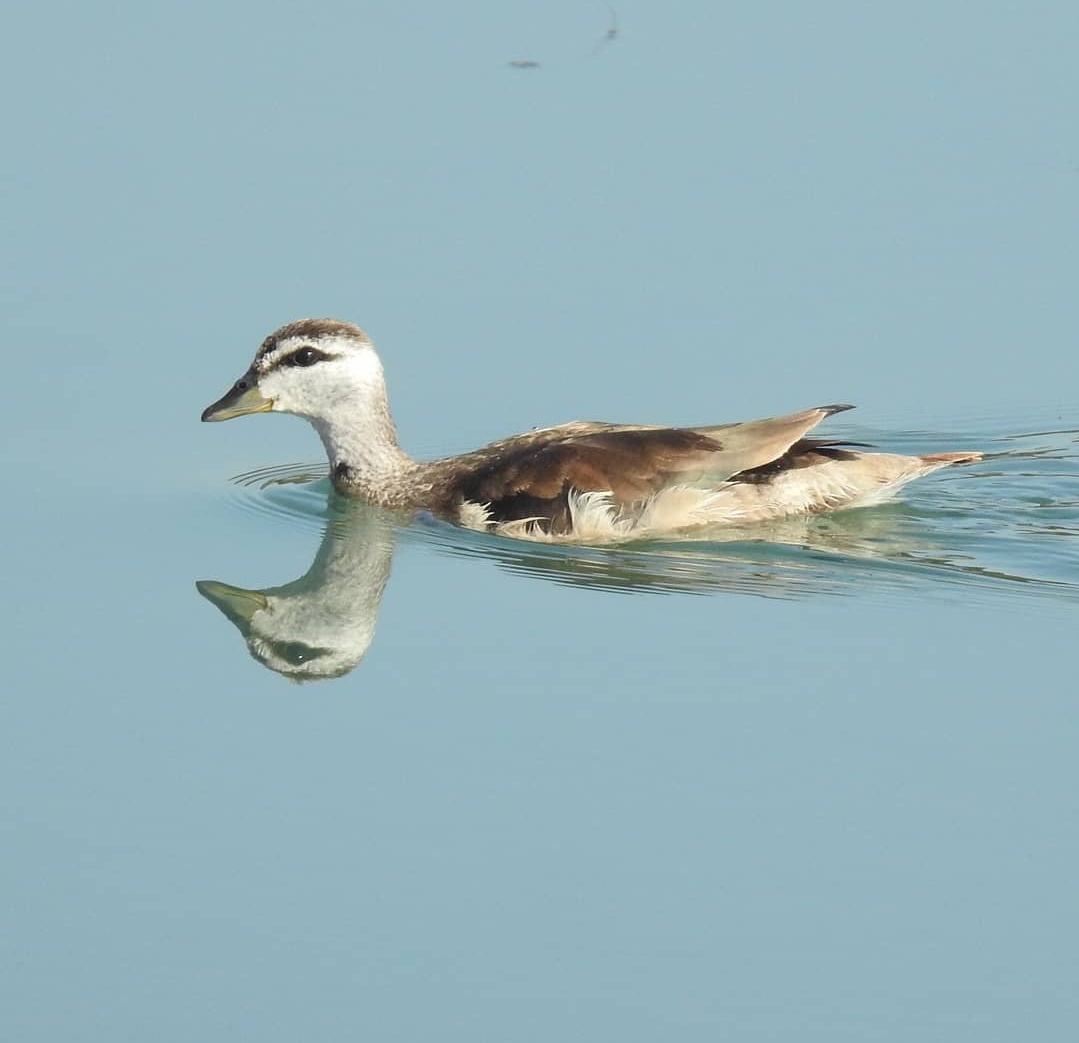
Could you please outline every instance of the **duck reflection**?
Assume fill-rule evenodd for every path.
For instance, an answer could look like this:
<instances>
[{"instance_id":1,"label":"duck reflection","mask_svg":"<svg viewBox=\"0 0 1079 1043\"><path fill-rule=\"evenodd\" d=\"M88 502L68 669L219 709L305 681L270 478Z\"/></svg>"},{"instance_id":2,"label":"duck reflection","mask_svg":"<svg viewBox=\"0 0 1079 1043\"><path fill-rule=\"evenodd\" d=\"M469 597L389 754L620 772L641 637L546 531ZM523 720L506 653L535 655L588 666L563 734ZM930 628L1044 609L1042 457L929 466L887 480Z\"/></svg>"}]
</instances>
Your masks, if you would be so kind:
<instances>
[{"instance_id":1,"label":"duck reflection","mask_svg":"<svg viewBox=\"0 0 1079 1043\"><path fill-rule=\"evenodd\" d=\"M711 542L659 543L613 549L535 544L469 531L423 515L410 523L402 515L342 499L330 491L327 511L331 517L312 565L302 577L281 586L250 590L214 580L199 581L196 588L240 630L254 659L271 670L298 681L339 677L359 665L372 641L397 538L432 545L443 553L486 559L507 570L569 586L624 592L681 593L733 593L785 599L851 592L865 584L871 569L878 583L891 570L891 582L904 582L904 561L935 561L926 552L943 552L941 546L928 546L926 526L907 510L899 506L794 520L746 530L723 529Z\"/></svg>"},{"instance_id":2,"label":"duck reflection","mask_svg":"<svg viewBox=\"0 0 1079 1043\"><path fill-rule=\"evenodd\" d=\"M473 533L436 521L427 522L427 532L449 554L493 558L501 568L565 585L621 592L704 594L722 592L785 599L848 591L857 585L861 563L901 558L911 542L901 537L903 510L886 507L740 527L718 527L706 542L698 538L630 544L615 548L534 544L514 539Z\"/></svg>"},{"instance_id":3,"label":"duck reflection","mask_svg":"<svg viewBox=\"0 0 1079 1043\"><path fill-rule=\"evenodd\" d=\"M197 581L196 588L240 630L254 659L271 670L297 681L333 678L347 673L360 663L372 641L383 592L390 573L394 544L394 525L400 520L378 510L358 508L328 523L313 564L303 576L283 586L249 590L213 580Z\"/></svg>"}]
</instances>

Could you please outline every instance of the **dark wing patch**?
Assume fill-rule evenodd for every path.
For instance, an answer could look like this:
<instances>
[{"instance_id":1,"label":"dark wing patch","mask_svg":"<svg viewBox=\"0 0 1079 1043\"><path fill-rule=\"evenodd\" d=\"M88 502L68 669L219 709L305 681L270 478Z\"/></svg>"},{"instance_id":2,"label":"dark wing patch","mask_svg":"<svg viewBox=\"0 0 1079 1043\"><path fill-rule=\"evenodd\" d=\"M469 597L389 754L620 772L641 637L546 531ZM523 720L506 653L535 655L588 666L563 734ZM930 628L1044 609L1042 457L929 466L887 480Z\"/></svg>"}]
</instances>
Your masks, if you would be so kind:
<instances>
[{"instance_id":1,"label":"dark wing patch","mask_svg":"<svg viewBox=\"0 0 1079 1043\"><path fill-rule=\"evenodd\" d=\"M572 527L569 511L569 490L580 492L610 492L617 502L627 504L643 501L680 476L706 471L709 459L722 448L717 440L686 428L612 431L568 436L543 446L527 445L498 452L490 459L479 459L478 465L456 483L459 498L488 506L492 521L500 522L536 518L548 533L568 533Z\"/></svg>"},{"instance_id":2,"label":"dark wing patch","mask_svg":"<svg viewBox=\"0 0 1079 1043\"><path fill-rule=\"evenodd\" d=\"M821 439L801 439L793 445L780 457L763 465L742 471L731 477L730 481L758 484L768 481L780 472L812 466L828 460L852 460L858 455L848 450L863 444L832 441Z\"/></svg>"}]
</instances>

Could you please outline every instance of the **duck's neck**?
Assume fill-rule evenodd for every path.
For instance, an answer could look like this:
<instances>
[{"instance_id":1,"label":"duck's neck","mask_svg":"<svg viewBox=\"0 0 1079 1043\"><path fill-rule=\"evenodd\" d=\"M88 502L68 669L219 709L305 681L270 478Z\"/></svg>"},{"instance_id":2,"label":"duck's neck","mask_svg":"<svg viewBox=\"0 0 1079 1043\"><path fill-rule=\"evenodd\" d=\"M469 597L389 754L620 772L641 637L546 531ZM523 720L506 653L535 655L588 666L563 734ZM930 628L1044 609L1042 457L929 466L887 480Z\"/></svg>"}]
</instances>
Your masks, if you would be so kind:
<instances>
[{"instance_id":1,"label":"duck's neck","mask_svg":"<svg viewBox=\"0 0 1079 1043\"><path fill-rule=\"evenodd\" d=\"M389 506L396 505L401 496L402 481L419 465L398 446L396 429L390 413L386 396L384 390L373 397L369 391L341 397L335 402L331 417L312 418L312 422L324 445L330 462L332 478L336 486L360 491L367 500Z\"/></svg>"}]
</instances>

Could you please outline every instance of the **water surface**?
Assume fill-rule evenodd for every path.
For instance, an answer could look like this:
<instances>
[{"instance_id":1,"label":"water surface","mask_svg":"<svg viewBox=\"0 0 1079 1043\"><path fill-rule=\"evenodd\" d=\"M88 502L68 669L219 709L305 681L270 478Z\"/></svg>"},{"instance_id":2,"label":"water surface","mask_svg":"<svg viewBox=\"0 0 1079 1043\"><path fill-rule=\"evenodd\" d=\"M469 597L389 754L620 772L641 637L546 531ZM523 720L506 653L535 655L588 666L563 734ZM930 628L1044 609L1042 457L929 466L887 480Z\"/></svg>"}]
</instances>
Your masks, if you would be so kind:
<instances>
[{"instance_id":1,"label":"water surface","mask_svg":"<svg viewBox=\"0 0 1079 1043\"><path fill-rule=\"evenodd\" d=\"M1077 585L1076 423L933 433L853 429L846 434L908 449L985 447L987 460L923 479L895 504L692 541L597 549L534 545L461 530L430 518L405 520L338 499L316 462L209 475L199 488L78 496L94 545L78 537L71 495L56 487L39 494L8 584L15 679L6 696L5 812L13 843L1 877L11 898L8 1020L18 1038L66 1039L70 1026L168 1039L363 1034L384 1038L600 1038L713 1037L717 1026L734 1022L743 1038L903 1039L945 1026L950 1039L1060 1038L1075 1012L1076 745L1079 720L1071 678Z\"/></svg>"}]
</instances>

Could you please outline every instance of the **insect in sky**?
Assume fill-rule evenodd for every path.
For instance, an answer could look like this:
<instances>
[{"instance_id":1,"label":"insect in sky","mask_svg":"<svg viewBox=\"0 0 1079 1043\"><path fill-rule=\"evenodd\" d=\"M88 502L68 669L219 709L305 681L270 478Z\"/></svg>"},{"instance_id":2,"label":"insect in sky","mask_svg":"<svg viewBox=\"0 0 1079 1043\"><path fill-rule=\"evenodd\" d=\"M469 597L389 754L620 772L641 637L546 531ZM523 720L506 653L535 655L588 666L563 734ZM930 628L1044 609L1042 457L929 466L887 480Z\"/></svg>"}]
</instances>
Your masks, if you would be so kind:
<instances>
[{"instance_id":1,"label":"insect in sky","mask_svg":"<svg viewBox=\"0 0 1079 1043\"><path fill-rule=\"evenodd\" d=\"M605 47L620 37L620 29L617 12L612 6L608 5L610 16L610 23L603 36L597 41L592 49L590 56L595 56ZM535 69L540 67L540 62L532 59L515 59L506 63L507 67L518 69Z\"/></svg>"},{"instance_id":2,"label":"insect in sky","mask_svg":"<svg viewBox=\"0 0 1079 1043\"><path fill-rule=\"evenodd\" d=\"M620 32L617 13L613 6L608 6L611 22L603 37L596 43L591 53L595 55L608 44L614 41L618 38Z\"/></svg>"}]
</instances>

